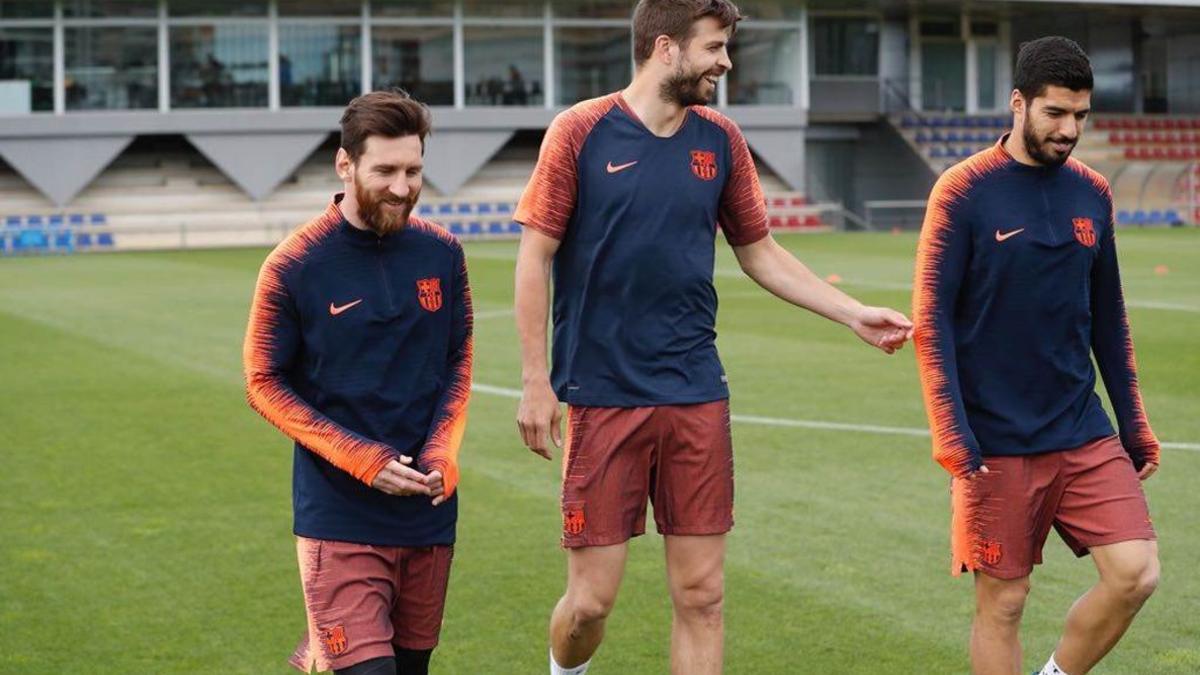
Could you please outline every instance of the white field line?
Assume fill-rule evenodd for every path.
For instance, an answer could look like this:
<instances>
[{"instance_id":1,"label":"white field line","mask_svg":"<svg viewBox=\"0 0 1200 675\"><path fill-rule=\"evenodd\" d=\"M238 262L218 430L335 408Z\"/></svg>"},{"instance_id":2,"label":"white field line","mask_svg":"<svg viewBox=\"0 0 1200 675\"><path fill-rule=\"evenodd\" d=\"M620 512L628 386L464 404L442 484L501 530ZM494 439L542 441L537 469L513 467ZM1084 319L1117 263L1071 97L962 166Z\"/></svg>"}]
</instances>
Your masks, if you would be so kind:
<instances>
[{"instance_id":1,"label":"white field line","mask_svg":"<svg viewBox=\"0 0 1200 675\"><path fill-rule=\"evenodd\" d=\"M788 419L747 415L734 414L730 416L733 422L758 425L854 432L925 437L931 435L927 428L899 427L811 420ZM472 383L472 391L515 399L519 399L521 395L520 390L479 383ZM1162 448L1196 451L1200 451L1200 443L1162 442Z\"/></svg>"}]
</instances>

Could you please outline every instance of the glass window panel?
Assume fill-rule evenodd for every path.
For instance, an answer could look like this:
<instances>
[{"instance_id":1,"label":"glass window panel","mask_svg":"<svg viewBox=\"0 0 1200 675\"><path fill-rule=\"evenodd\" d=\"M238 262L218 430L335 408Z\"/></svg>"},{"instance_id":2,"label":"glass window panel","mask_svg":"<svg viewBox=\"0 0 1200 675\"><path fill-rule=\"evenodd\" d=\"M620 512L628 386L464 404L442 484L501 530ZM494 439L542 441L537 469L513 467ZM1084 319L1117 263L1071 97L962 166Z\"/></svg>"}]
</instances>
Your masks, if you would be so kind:
<instances>
[{"instance_id":1,"label":"glass window panel","mask_svg":"<svg viewBox=\"0 0 1200 675\"><path fill-rule=\"evenodd\" d=\"M53 33L51 28L0 28L0 80L25 81L29 83L30 99L30 106L33 111L53 111Z\"/></svg>"},{"instance_id":2,"label":"glass window panel","mask_svg":"<svg viewBox=\"0 0 1200 675\"><path fill-rule=\"evenodd\" d=\"M361 16L361 3L342 0L278 0L278 16Z\"/></svg>"},{"instance_id":3,"label":"glass window panel","mask_svg":"<svg viewBox=\"0 0 1200 675\"><path fill-rule=\"evenodd\" d=\"M361 93L360 65L361 51L360 30L358 25L328 25L308 24L290 25L280 24L279 37L280 50L279 69L281 103L286 106L344 106L353 98Z\"/></svg>"},{"instance_id":4,"label":"glass window panel","mask_svg":"<svg viewBox=\"0 0 1200 675\"><path fill-rule=\"evenodd\" d=\"M0 0L0 19L53 18L53 3L46 0Z\"/></svg>"},{"instance_id":5,"label":"glass window panel","mask_svg":"<svg viewBox=\"0 0 1200 675\"><path fill-rule=\"evenodd\" d=\"M631 79L631 38L629 28L573 28L560 27L554 29L556 66L558 79L558 104L569 105L590 98L601 96L623 88Z\"/></svg>"},{"instance_id":6,"label":"glass window panel","mask_svg":"<svg viewBox=\"0 0 1200 675\"><path fill-rule=\"evenodd\" d=\"M935 41L921 43L921 70L922 106L924 110L965 110L966 88L965 45L960 41Z\"/></svg>"},{"instance_id":7,"label":"glass window panel","mask_svg":"<svg viewBox=\"0 0 1200 675\"><path fill-rule=\"evenodd\" d=\"M180 26L170 28L171 106L177 108L265 107L267 103L268 61L268 38L266 25L229 24L210 26Z\"/></svg>"},{"instance_id":8,"label":"glass window panel","mask_svg":"<svg viewBox=\"0 0 1200 675\"><path fill-rule=\"evenodd\" d=\"M569 18L594 18L623 19L628 20L632 18L635 0L552 0L552 9L554 16Z\"/></svg>"},{"instance_id":9,"label":"glass window panel","mask_svg":"<svg viewBox=\"0 0 1200 675\"><path fill-rule=\"evenodd\" d=\"M728 99L730 104L794 105L793 92L797 81L799 38L798 30L782 29L746 29L739 29L730 45L730 58L734 66L728 74Z\"/></svg>"},{"instance_id":10,"label":"glass window panel","mask_svg":"<svg viewBox=\"0 0 1200 675\"><path fill-rule=\"evenodd\" d=\"M468 17L528 17L539 18L544 15L544 3L540 0L463 0L463 7L464 15Z\"/></svg>"},{"instance_id":11,"label":"glass window panel","mask_svg":"<svg viewBox=\"0 0 1200 675\"><path fill-rule=\"evenodd\" d=\"M748 20L791 20L801 18L801 4L799 0L734 0L741 14Z\"/></svg>"},{"instance_id":12,"label":"glass window panel","mask_svg":"<svg viewBox=\"0 0 1200 675\"><path fill-rule=\"evenodd\" d=\"M267 16L267 0L168 0L168 11L171 16Z\"/></svg>"},{"instance_id":13,"label":"glass window panel","mask_svg":"<svg viewBox=\"0 0 1200 675\"><path fill-rule=\"evenodd\" d=\"M371 0L371 16L391 17L402 16L400 17L445 18L453 17L454 12L454 0Z\"/></svg>"},{"instance_id":14,"label":"glass window panel","mask_svg":"<svg viewBox=\"0 0 1200 675\"><path fill-rule=\"evenodd\" d=\"M875 20L856 18L836 18L820 17L812 20L813 62L813 73L819 75L876 75L878 71L879 27Z\"/></svg>"},{"instance_id":15,"label":"glass window panel","mask_svg":"<svg viewBox=\"0 0 1200 675\"><path fill-rule=\"evenodd\" d=\"M464 27L466 96L469 105L541 106L544 100L543 71L543 29L539 27Z\"/></svg>"},{"instance_id":16,"label":"glass window panel","mask_svg":"<svg viewBox=\"0 0 1200 675\"><path fill-rule=\"evenodd\" d=\"M454 105L453 26L423 26L419 27L375 26L372 30L373 79L372 89L379 90L401 87L417 99L429 105Z\"/></svg>"},{"instance_id":17,"label":"glass window panel","mask_svg":"<svg viewBox=\"0 0 1200 675\"><path fill-rule=\"evenodd\" d=\"M69 18L129 17L156 17L158 13L158 0L63 0L63 16Z\"/></svg>"},{"instance_id":18,"label":"glass window panel","mask_svg":"<svg viewBox=\"0 0 1200 675\"><path fill-rule=\"evenodd\" d=\"M996 44L979 44L977 48L978 86L978 107L983 110L991 110L997 108L996 95L997 79L996 75L998 50Z\"/></svg>"},{"instance_id":19,"label":"glass window panel","mask_svg":"<svg viewBox=\"0 0 1200 675\"><path fill-rule=\"evenodd\" d=\"M153 27L69 27L65 29L65 75L66 107L70 110L106 109L154 109L158 104L157 57L157 29Z\"/></svg>"}]
</instances>

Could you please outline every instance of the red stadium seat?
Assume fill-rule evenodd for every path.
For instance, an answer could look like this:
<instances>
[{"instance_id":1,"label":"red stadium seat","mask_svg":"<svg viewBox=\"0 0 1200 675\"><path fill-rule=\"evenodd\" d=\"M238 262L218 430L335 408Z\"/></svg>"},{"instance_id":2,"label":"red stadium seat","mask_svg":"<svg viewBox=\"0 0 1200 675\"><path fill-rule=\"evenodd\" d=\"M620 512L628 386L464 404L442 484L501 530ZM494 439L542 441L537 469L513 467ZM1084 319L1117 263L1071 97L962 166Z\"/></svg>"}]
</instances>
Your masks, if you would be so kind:
<instances>
[{"instance_id":1,"label":"red stadium seat","mask_svg":"<svg viewBox=\"0 0 1200 675\"><path fill-rule=\"evenodd\" d=\"M789 216L786 221L786 227L798 227L802 224L799 216Z\"/></svg>"},{"instance_id":2,"label":"red stadium seat","mask_svg":"<svg viewBox=\"0 0 1200 675\"><path fill-rule=\"evenodd\" d=\"M811 227L815 226L819 226L822 224L819 216L814 214L805 217L804 222L804 226Z\"/></svg>"},{"instance_id":3,"label":"red stadium seat","mask_svg":"<svg viewBox=\"0 0 1200 675\"><path fill-rule=\"evenodd\" d=\"M790 203L791 206L803 206L808 203L806 197L800 196L791 198Z\"/></svg>"},{"instance_id":4,"label":"red stadium seat","mask_svg":"<svg viewBox=\"0 0 1200 675\"><path fill-rule=\"evenodd\" d=\"M1127 159L1136 159L1137 157L1138 149L1131 147L1124 147L1124 157Z\"/></svg>"},{"instance_id":5,"label":"red stadium seat","mask_svg":"<svg viewBox=\"0 0 1200 675\"><path fill-rule=\"evenodd\" d=\"M769 217L769 228L777 228L782 226L784 220L779 216L773 215Z\"/></svg>"}]
</instances>

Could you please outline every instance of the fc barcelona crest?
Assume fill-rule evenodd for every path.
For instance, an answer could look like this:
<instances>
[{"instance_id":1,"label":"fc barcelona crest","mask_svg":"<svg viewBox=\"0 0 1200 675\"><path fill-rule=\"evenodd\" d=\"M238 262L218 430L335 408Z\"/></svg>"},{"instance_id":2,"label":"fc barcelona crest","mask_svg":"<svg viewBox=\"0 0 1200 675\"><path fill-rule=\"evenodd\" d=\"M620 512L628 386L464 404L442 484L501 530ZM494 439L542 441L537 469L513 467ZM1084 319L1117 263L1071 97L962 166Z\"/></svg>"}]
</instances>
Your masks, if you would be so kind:
<instances>
[{"instance_id":1,"label":"fc barcelona crest","mask_svg":"<svg viewBox=\"0 0 1200 675\"><path fill-rule=\"evenodd\" d=\"M348 644L343 625L338 625L322 631L320 638L331 656L336 656L340 655L346 651Z\"/></svg>"},{"instance_id":2,"label":"fc barcelona crest","mask_svg":"<svg viewBox=\"0 0 1200 675\"><path fill-rule=\"evenodd\" d=\"M1096 236L1092 218L1073 218L1074 228L1074 233L1077 240L1086 247L1093 247L1096 243Z\"/></svg>"},{"instance_id":3,"label":"fc barcelona crest","mask_svg":"<svg viewBox=\"0 0 1200 675\"><path fill-rule=\"evenodd\" d=\"M573 505L565 508L563 512L563 522L564 532L568 535L578 535L583 532L585 525L585 518L582 506L577 506Z\"/></svg>"},{"instance_id":4,"label":"fc barcelona crest","mask_svg":"<svg viewBox=\"0 0 1200 675\"><path fill-rule=\"evenodd\" d=\"M690 151L691 159L691 168L693 173L699 178L706 181L710 181L716 178L718 173L715 152L711 151L697 150Z\"/></svg>"},{"instance_id":5,"label":"fc barcelona crest","mask_svg":"<svg viewBox=\"0 0 1200 675\"><path fill-rule=\"evenodd\" d=\"M417 293L419 302L422 308L430 312L437 312L442 306L442 294L440 286L440 278L435 277L433 278L421 279L417 280Z\"/></svg>"},{"instance_id":6,"label":"fc barcelona crest","mask_svg":"<svg viewBox=\"0 0 1200 675\"><path fill-rule=\"evenodd\" d=\"M995 565L1000 562L1002 555L1001 544L996 541L987 540L983 542L981 549L981 557L984 562L989 565Z\"/></svg>"}]
</instances>

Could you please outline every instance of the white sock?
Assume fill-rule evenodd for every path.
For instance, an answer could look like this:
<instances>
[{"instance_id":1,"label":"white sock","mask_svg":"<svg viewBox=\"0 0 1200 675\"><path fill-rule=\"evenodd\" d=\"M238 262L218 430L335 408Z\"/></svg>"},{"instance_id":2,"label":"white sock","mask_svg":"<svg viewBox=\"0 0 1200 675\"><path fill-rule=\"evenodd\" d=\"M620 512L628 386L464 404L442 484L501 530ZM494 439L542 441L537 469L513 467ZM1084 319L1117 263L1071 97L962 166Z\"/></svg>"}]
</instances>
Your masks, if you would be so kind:
<instances>
[{"instance_id":1,"label":"white sock","mask_svg":"<svg viewBox=\"0 0 1200 675\"><path fill-rule=\"evenodd\" d=\"M582 664L571 668L564 668L558 665L555 660L551 649L549 655L550 675L584 675L587 671L590 664L590 659Z\"/></svg>"},{"instance_id":2,"label":"white sock","mask_svg":"<svg viewBox=\"0 0 1200 675\"><path fill-rule=\"evenodd\" d=\"M1048 661L1038 675L1067 675L1067 673L1059 667L1054 658L1052 653Z\"/></svg>"}]
</instances>

